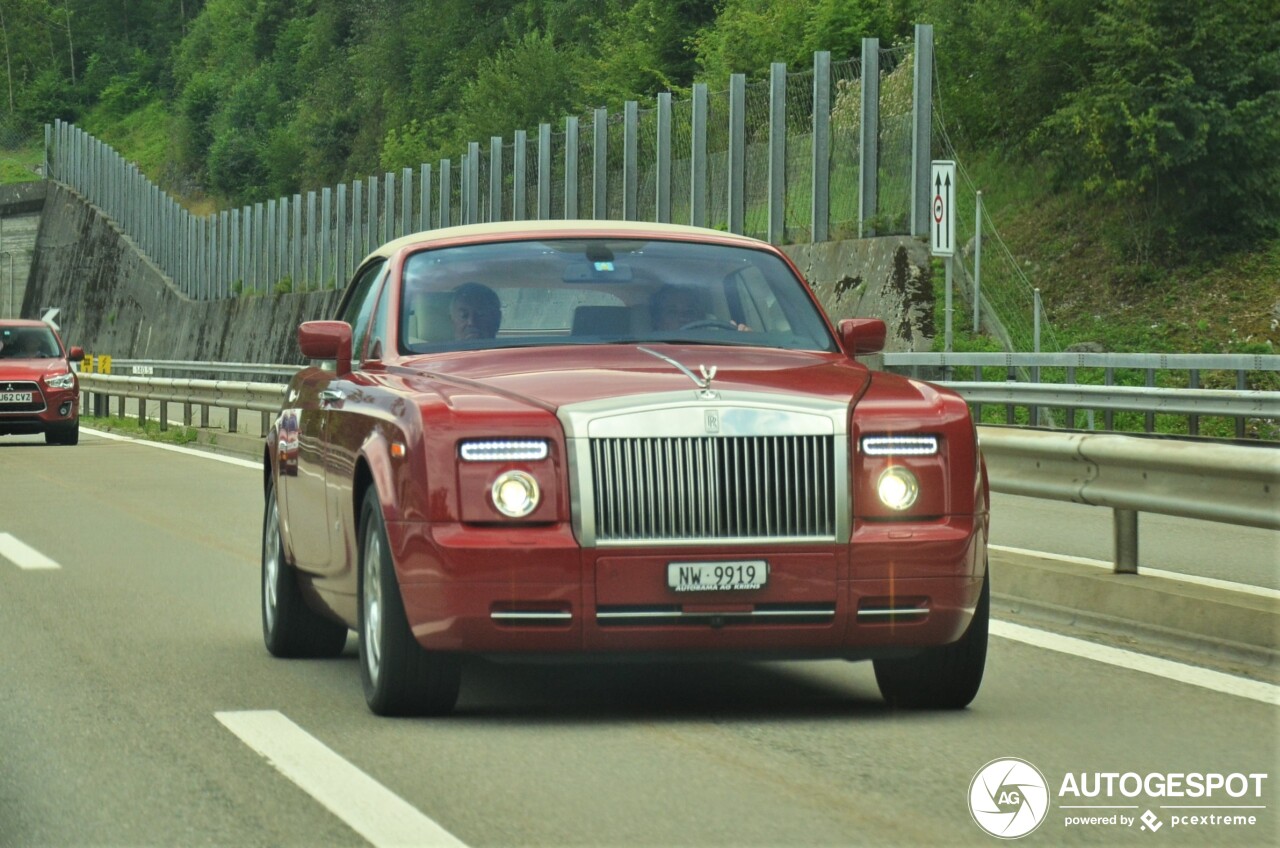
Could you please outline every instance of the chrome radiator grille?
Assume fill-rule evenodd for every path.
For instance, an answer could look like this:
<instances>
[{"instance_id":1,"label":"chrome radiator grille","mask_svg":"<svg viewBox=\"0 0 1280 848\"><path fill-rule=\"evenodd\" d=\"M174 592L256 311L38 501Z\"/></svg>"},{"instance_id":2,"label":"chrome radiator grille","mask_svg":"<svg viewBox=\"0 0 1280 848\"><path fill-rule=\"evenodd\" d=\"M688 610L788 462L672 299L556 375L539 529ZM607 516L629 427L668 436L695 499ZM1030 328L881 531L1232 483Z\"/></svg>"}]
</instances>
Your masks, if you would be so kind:
<instances>
[{"instance_id":1,"label":"chrome radiator grille","mask_svg":"<svg viewBox=\"0 0 1280 848\"><path fill-rule=\"evenodd\" d=\"M836 538L837 479L833 436L827 435L780 436L592 438L590 444L595 537L598 542L767 539L786 540Z\"/></svg>"}]
</instances>

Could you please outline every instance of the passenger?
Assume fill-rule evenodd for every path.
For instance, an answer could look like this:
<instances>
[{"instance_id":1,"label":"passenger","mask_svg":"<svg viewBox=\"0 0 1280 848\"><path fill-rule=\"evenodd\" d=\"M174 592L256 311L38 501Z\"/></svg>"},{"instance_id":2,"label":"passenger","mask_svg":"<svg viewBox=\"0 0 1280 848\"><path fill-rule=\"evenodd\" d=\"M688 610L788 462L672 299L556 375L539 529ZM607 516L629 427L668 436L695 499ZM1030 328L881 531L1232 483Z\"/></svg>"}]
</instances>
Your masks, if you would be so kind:
<instances>
[{"instance_id":1,"label":"passenger","mask_svg":"<svg viewBox=\"0 0 1280 848\"><path fill-rule=\"evenodd\" d=\"M477 282L468 282L455 289L450 305L450 315L455 339L463 340L495 338L501 321L500 302L498 296L491 288Z\"/></svg>"}]
</instances>

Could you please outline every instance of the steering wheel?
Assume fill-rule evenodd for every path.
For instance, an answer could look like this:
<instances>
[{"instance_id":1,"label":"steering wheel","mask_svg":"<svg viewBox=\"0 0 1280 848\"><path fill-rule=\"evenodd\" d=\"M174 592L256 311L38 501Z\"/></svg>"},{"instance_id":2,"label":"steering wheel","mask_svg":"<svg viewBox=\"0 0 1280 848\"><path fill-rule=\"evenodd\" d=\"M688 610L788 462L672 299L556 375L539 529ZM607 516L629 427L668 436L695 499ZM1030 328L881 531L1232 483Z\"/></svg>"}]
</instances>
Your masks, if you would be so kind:
<instances>
[{"instance_id":1,"label":"steering wheel","mask_svg":"<svg viewBox=\"0 0 1280 848\"><path fill-rule=\"evenodd\" d=\"M738 325L731 321L715 318L708 318L694 321L684 325L679 329L684 330L709 329L716 329L734 331L738 331Z\"/></svg>"}]
</instances>

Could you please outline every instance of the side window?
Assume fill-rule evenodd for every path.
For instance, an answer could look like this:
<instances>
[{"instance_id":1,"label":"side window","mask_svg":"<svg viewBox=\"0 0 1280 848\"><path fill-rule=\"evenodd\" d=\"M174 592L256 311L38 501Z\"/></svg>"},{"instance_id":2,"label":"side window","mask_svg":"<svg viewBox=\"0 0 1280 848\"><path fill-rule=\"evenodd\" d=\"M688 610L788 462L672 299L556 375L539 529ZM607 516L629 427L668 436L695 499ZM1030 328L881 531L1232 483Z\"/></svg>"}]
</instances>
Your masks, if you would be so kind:
<instances>
[{"instance_id":1,"label":"side window","mask_svg":"<svg viewBox=\"0 0 1280 848\"><path fill-rule=\"evenodd\" d=\"M389 310L391 286L387 285L382 285L374 288L382 293L377 300L365 358L381 360L386 350L387 329L389 325Z\"/></svg>"},{"instance_id":2,"label":"side window","mask_svg":"<svg viewBox=\"0 0 1280 848\"><path fill-rule=\"evenodd\" d=\"M386 260L380 260L361 270L353 285L353 289L338 317L352 326L353 332L353 359L359 361L363 359L366 336L380 286L376 284L385 276Z\"/></svg>"}]
</instances>

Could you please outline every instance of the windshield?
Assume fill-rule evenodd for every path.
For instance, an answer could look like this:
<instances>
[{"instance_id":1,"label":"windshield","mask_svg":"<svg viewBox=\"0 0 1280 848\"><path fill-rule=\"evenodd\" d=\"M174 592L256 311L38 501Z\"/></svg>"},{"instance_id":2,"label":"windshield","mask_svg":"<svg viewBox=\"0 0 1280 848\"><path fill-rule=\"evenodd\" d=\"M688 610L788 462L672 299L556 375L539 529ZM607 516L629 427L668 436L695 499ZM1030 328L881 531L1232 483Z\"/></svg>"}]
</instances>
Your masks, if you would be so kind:
<instances>
[{"instance_id":1,"label":"windshield","mask_svg":"<svg viewBox=\"0 0 1280 848\"><path fill-rule=\"evenodd\" d=\"M23 359L52 358L61 356L59 345L49 327L2 327L0 331L0 359Z\"/></svg>"},{"instance_id":2,"label":"windshield","mask_svg":"<svg viewBox=\"0 0 1280 848\"><path fill-rule=\"evenodd\" d=\"M560 344L659 343L727 344L830 351L837 349L824 320L793 271L774 254L749 248L676 241L607 239L523 240L416 252L404 262L400 334L402 354L449 350Z\"/></svg>"}]
</instances>

